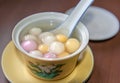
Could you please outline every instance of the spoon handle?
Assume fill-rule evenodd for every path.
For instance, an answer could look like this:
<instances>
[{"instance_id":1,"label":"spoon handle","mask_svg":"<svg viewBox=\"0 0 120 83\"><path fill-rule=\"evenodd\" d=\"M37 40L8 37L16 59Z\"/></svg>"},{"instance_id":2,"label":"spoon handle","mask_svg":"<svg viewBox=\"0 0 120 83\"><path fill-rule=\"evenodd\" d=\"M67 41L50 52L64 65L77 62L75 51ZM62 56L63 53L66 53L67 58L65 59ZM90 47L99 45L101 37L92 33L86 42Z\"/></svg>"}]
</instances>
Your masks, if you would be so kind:
<instances>
[{"instance_id":1,"label":"spoon handle","mask_svg":"<svg viewBox=\"0 0 120 83\"><path fill-rule=\"evenodd\" d=\"M80 0L76 7L75 7L73 11L68 17L63 24L59 27L57 28L61 29L59 28L64 29L67 31L68 31L67 36L69 37L74 29L79 20L87 9L92 3L94 0Z\"/></svg>"}]
</instances>

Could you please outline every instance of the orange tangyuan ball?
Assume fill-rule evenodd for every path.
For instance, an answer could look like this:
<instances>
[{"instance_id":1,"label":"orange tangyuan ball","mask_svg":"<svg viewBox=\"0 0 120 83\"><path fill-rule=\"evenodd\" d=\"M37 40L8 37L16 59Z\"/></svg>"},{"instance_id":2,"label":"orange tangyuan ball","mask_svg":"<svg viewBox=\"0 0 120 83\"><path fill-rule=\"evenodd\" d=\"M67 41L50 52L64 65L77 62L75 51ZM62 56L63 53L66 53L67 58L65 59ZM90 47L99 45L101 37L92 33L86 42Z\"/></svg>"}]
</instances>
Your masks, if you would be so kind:
<instances>
[{"instance_id":1,"label":"orange tangyuan ball","mask_svg":"<svg viewBox=\"0 0 120 83\"><path fill-rule=\"evenodd\" d=\"M68 38L64 35L62 34L57 34L56 37L57 40L63 43L66 42Z\"/></svg>"},{"instance_id":2,"label":"orange tangyuan ball","mask_svg":"<svg viewBox=\"0 0 120 83\"><path fill-rule=\"evenodd\" d=\"M72 53L76 51L76 49L77 51L80 46L80 43L77 39L73 38L71 38L67 40L65 44L66 50L70 53Z\"/></svg>"}]
</instances>

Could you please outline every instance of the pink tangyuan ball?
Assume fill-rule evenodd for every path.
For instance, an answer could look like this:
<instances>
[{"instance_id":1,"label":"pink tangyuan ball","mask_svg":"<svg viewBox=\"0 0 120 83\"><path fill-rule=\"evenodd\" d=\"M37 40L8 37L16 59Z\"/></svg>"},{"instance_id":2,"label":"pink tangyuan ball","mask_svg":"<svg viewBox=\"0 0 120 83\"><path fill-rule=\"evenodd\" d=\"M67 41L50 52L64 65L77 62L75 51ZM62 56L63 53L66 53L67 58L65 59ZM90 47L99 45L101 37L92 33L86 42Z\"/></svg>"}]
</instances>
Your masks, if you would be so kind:
<instances>
[{"instance_id":1,"label":"pink tangyuan ball","mask_svg":"<svg viewBox=\"0 0 120 83\"><path fill-rule=\"evenodd\" d=\"M49 52L43 55L45 56L42 57L50 59L52 58L56 58L57 57L56 54Z\"/></svg>"},{"instance_id":2,"label":"pink tangyuan ball","mask_svg":"<svg viewBox=\"0 0 120 83\"><path fill-rule=\"evenodd\" d=\"M24 50L28 52L32 51L37 49L37 43L33 40L26 40L22 42L21 45Z\"/></svg>"}]
</instances>

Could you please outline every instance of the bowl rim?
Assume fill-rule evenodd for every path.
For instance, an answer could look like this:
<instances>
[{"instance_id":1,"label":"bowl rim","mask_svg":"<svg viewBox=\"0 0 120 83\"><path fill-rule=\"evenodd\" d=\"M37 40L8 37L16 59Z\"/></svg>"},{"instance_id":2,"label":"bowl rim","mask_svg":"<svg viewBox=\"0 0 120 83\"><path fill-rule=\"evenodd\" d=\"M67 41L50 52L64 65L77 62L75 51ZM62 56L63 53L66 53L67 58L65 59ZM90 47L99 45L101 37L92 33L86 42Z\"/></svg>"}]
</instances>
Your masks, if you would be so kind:
<instances>
[{"instance_id":1,"label":"bowl rim","mask_svg":"<svg viewBox=\"0 0 120 83\"><path fill-rule=\"evenodd\" d=\"M28 20L35 18L33 17L44 16L44 18L45 18L49 19L47 18L49 16L50 18L50 14L52 16L60 16L56 18L58 18L63 20L64 21L68 16L68 15L63 13L57 12L41 12L39 13L33 14L26 17L19 21L15 26L12 32L12 40L19 51L20 51L26 55L32 58L40 60L49 61L57 61L64 60L74 57L84 51L88 44L89 40L89 35L88 31L86 27L83 23L79 22L81 23L77 23L84 27L84 29L86 33L87 41L86 42L82 47L80 46L78 50L75 52L71 54L69 54L69 56L62 57L58 58L51 58L53 59L49 58L51 59L45 58L41 58L43 57L38 58L33 56L29 56L31 55L23 49L20 44L19 39L20 32L24 29L25 26L34 21L39 20L39 18L38 18L34 20L30 21ZM64 19L62 18L61 17L61 16L65 18ZM47 17L45 17L46 16L47 14Z\"/></svg>"}]
</instances>

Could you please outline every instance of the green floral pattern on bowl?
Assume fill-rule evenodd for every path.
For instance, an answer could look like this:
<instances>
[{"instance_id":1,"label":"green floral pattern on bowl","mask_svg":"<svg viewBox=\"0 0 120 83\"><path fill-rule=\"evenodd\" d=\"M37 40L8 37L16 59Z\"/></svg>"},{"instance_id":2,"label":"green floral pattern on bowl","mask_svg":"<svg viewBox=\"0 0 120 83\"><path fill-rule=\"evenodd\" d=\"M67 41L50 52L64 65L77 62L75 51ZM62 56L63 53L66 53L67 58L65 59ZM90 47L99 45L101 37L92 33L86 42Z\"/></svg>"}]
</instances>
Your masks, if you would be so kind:
<instances>
[{"instance_id":1,"label":"green floral pattern on bowl","mask_svg":"<svg viewBox=\"0 0 120 83\"><path fill-rule=\"evenodd\" d=\"M59 75L62 71L61 68L64 64L57 64L45 65L41 65L37 63L35 64L31 62L29 62L30 65L28 67L33 73L39 77L41 77L47 79L52 79Z\"/></svg>"}]
</instances>

